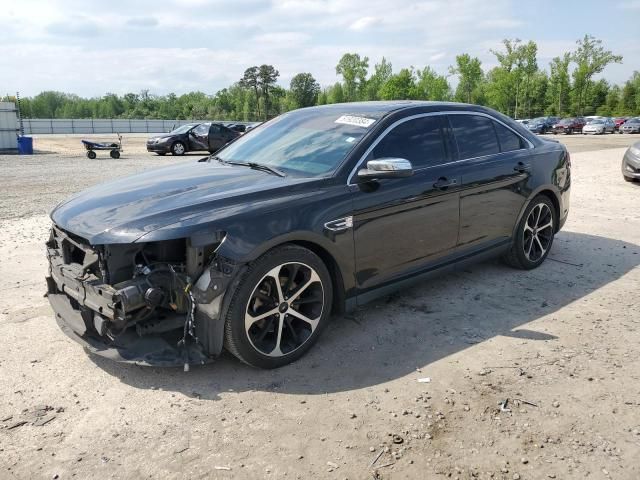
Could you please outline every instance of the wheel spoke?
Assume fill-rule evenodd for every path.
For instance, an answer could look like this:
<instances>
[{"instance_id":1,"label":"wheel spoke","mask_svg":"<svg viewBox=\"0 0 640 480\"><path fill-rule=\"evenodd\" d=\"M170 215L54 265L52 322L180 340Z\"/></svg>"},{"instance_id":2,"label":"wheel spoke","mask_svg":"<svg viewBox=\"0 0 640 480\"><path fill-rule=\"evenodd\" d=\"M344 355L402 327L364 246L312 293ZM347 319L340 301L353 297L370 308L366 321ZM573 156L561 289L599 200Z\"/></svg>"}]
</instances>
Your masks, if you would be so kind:
<instances>
[{"instance_id":1,"label":"wheel spoke","mask_svg":"<svg viewBox=\"0 0 640 480\"><path fill-rule=\"evenodd\" d=\"M289 334L293 337L293 339L296 343L300 343L299 338L291 322L291 320L287 314L284 319L286 323Z\"/></svg>"},{"instance_id":2,"label":"wheel spoke","mask_svg":"<svg viewBox=\"0 0 640 480\"><path fill-rule=\"evenodd\" d=\"M317 324L320 317L319 317L315 319L311 319L297 311L292 308L287 312L290 314L305 322L311 326L312 331L314 330Z\"/></svg>"},{"instance_id":3,"label":"wheel spoke","mask_svg":"<svg viewBox=\"0 0 640 480\"><path fill-rule=\"evenodd\" d=\"M526 254L527 258L530 259L531 252L533 245L534 238L535 237L531 236L530 241L528 248L527 248L525 244Z\"/></svg>"},{"instance_id":4,"label":"wheel spoke","mask_svg":"<svg viewBox=\"0 0 640 480\"><path fill-rule=\"evenodd\" d=\"M256 316L254 316L247 312L245 316L245 327L247 331L254 323L270 316L274 315L278 313L278 309L275 308Z\"/></svg>"},{"instance_id":5,"label":"wheel spoke","mask_svg":"<svg viewBox=\"0 0 640 480\"><path fill-rule=\"evenodd\" d=\"M540 257L537 258L539 258L543 256L545 254L546 250L542 245L542 244L538 236L536 236L534 237L540 249Z\"/></svg>"},{"instance_id":6,"label":"wheel spoke","mask_svg":"<svg viewBox=\"0 0 640 480\"><path fill-rule=\"evenodd\" d=\"M544 225L540 227L538 227L538 231L540 231L549 228L553 226L553 223L551 219L549 222Z\"/></svg>"},{"instance_id":7,"label":"wheel spoke","mask_svg":"<svg viewBox=\"0 0 640 480\"><path fill-rule=\"evenodd\" d=\"M539 206L538 204L538 212L536 220L534 225L536 225L536 227L539 223L543 207L541 203Z\"/></svg>"},{"instance_id":8,"label":"wheel spoke","mask_svg":"<svg viewBox=\"0 0 640 480\"><path fill-rule=\"evenodd\" d=\"M288 300L289 303L291 303L297 299L310 285L316 282L320 282L320 279L315 272L312 271L310 279L291 296Z\"/></svg>"},{"instance_id":9,"label":"wheel spoke","mask_svg":"<svg viewBox=\"0 0 640 480\"><path fill-rule=\"evenodd\" d=\"M300 265L298 264L293 264L289 269L289 274L287 282L284 289L285 294L289 295L293 286L294 281L300 269Z\"/></svg>"},{"instance_id":10,"label":"wheel spoke","mask_svg":"<svg viewBox=\"0 0 640 480\"><path fill-rule=\"evenodd\" d=\"M262 330L257 338L257 342L262 342L266 336L269 332L271 327L272 327L274 320L276 317L273 316L269 318L268 322L262 329Z\"/></svg>"},{"instance_id":11,"label":"wheel spoke","mask_svg":"<svg viewBox=\"0 0 640 480\"><path fill-rule=\"evenodd\" d=\"M270 355L277 356L282 356L283 354L281 348L281 344L283 327L284 321L283 323L282 318L281 314L278 318L278 327L277 338L275 347L270 353Z\"/></svg>"},{"instance_id":12,"label":"wheel spoke","mask_svg":"<svg viewBox=\"0 0 640 480\"><path fill-rule=\"evenodd\" d=\"M278 266L273 269L267 273L266 277L271 277L275 283L277 294L278 296L277 299L279 305L285 301L279 276L282 266Z\"/></svg>"}]
</instances>

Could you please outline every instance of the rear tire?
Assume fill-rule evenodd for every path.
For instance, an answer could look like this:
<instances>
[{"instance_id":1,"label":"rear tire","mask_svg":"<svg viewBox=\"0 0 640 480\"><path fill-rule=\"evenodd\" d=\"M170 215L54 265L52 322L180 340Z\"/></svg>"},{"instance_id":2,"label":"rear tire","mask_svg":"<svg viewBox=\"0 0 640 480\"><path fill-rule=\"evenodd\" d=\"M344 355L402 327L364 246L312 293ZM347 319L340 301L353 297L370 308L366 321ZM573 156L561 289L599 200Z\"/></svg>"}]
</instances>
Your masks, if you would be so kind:
<instances>
[{"instance_id":1,"label":"rear tire","mask_svg":"<svg viewBox=\"0 0 640 480\"><path fill-rule=\"evenodd\" d=\"M94 159L95 159L97 155L96 154L93 150L89 150L86 155L87 155L88 158L93 160Z\"/></svg>"},{"instance_id":2,"label":"rear tire","mask_svg":"<svg viewBox=\"0 0 640 480\"><path fill-rule=\"evenodd\" d=\"M285 245L269 251L250 264L234 289L225 317L225 348L243 362L255 367L271 369L279 367L295 361L307 352L315 342L328 322L332 304L332 282L328 269L319 257L308 249L295 245Z\"/></svg>"},{"instance_id":3,"label":"rear tire","mask_svg":"<svg viewBox=\"0 0 640 480\"><path fill-rule=\"evenodd\" d=\"M120 154L119 151L115 150L111 150L110 153L111 158L115 159L119 159L120 158Z\"/></svg>"},{"instance_id":4,"label":"rear tire","mask_svg":"<svg viewBox=\"0 0 640 480\"><path fill-rule=\"evenodd\" d=\"M519 223L510 249L504 257L506 263L515 268L529 270L537 267L543 263L552 247L557 223L555 207L549 198L544 195L537 195L529 204L525 210Z\"/></svg>"}]
</instances>

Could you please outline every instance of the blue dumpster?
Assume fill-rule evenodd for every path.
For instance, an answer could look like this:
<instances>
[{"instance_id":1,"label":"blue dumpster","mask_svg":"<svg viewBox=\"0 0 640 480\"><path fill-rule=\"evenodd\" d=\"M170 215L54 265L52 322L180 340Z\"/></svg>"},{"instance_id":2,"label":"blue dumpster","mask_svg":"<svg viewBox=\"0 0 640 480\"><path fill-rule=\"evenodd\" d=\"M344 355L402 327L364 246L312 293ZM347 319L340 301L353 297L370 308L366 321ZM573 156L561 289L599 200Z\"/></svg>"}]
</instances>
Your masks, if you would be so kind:
<instances>
[{"instance_id":1,"label":"blue dumpster","mask_svg":"<svg viewBox=\"0 0 640 480\"><path fill-rule=\"evenodd\" d=\"M22 155L33 155L33 141L32 137L21 136L17 138L18 146L18 153Z\"/></svg>"}]
</instances>

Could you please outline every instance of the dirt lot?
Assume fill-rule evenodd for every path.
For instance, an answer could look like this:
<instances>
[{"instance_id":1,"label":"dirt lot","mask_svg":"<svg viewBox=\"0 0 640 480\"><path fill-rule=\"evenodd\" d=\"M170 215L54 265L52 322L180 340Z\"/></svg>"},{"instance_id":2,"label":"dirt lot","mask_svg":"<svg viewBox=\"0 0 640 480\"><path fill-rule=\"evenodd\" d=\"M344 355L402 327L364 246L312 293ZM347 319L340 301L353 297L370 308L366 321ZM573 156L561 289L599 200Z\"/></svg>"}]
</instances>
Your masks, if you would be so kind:
<instances>
[{"instance_id":1,"label":"dirt lot","mask_svg":"<svg viewBox=\"0 0 640 480\"><path fill-rule=\"evenodd\" d=\"M43 244L49 224L45 213L68 194L102 180L179 161L194 161L199 155L178 159L144 154L144 137L127 136L122 160L85 159L77 137L38 137L34 146L43 153L29 157L0 156L4 187L0 192L0 375L0 478L159 478L163 479L236 478L336 478L630 479L640 479L640 232L640 185L623 182L619 169L624 148L639 137L610 135L603 137L561 137L572 153L574 178L570 218L542 268L528 272L511 270L496 260L423 284L361 309L354 315L335 319L312 351L301 361L276 371L251 370L226 353L217 363L190 371L125 366L90 356L58 330L44 295L45 263Z\"/></svg>"}]
</instances>

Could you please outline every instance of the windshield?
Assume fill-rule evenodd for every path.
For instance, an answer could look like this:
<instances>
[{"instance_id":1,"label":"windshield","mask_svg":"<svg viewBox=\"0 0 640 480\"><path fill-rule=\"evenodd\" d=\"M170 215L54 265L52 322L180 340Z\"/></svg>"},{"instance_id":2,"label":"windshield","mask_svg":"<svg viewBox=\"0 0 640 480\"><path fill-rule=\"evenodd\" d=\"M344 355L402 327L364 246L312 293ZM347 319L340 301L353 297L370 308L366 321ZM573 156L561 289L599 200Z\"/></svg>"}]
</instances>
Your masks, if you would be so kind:
<instances>
[{"instance_id":1,"label":"windshield","mask_svg":"<svg viewBox=\"0 0 640 480\"><path fill-rule=\"evenodd\" d=\"M564 119L559 122L561 125L565 125L570 124L574 122L574 119Z\"/></svg>"},{"instance_id":2,"label":"windshield","mask_svg":"<svg viewBox=\"0 0 640 480\"><path fill-rule=\"evenodd\" d=\"M604 120L598 119L594 119L589 122L591 124L603 124L605 123Z\"/></svg>"},{"instance_id":3,"label":"windshield","mask_svg":"<svg viewBox=\"0 0 640 480\"><path fill-rule=\"evenodd\" d=\"M640 118L633 118L631 119L626 121L625 123L640 123Z\"/></svg>"},{"instance_id":4,"label":"windshield","mask_svg":"<svg viewBox=\"0 0 640 480\"><path fill-rule=\"evenodd\" d=\"M174 134L178 134L185 133L191 129L196 125L193 124L186 124L188 125L183 125L170 132L170 133Z\"/></svg>"},{"instance_id":5,"label":"windshield","mask_svg":"<svg viewBox=\"0 0 640 480\"><path fill-rule=\"evenodd\" d=\"M542 123L546 121L546 118L544 117L539 117L537 118L533 118L535 119L531 120L531 123Z\"/></svg>"},{"instance_id":6,"label":"windshield","mask_svg":"<svg viewBox=\"0 0 640 480\"><path fill-rule=\"evenodd\" d=\"M216 155L222 161L254 163L270 166L289 174L301 176L321 176L335 170L341 163L349 152L371 127L376 118L362 114L345 115L335 109L315 108L299 110L284 114L254 129L234 142Z\"/></svg>"}]
</instances>

